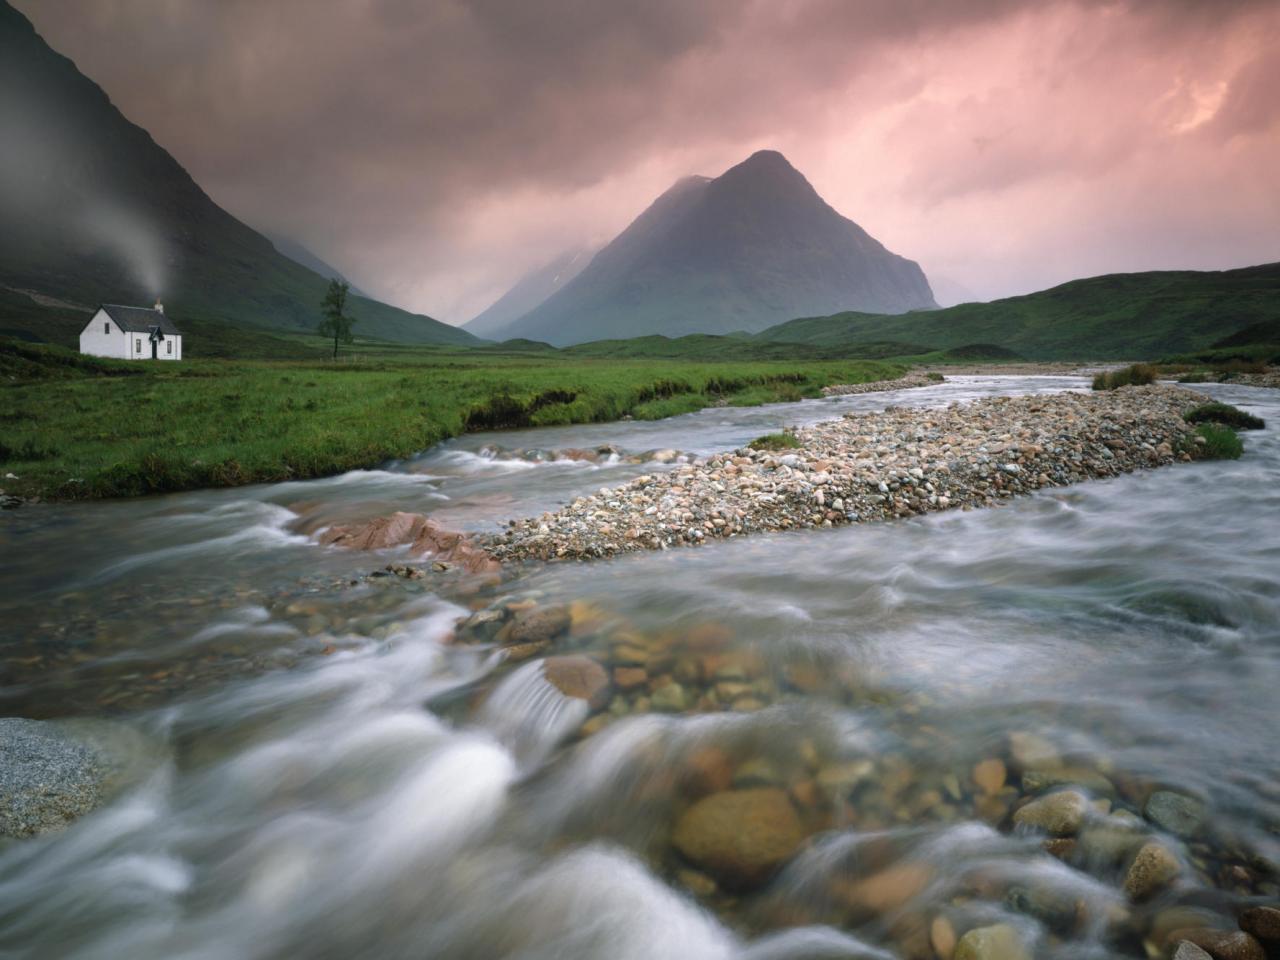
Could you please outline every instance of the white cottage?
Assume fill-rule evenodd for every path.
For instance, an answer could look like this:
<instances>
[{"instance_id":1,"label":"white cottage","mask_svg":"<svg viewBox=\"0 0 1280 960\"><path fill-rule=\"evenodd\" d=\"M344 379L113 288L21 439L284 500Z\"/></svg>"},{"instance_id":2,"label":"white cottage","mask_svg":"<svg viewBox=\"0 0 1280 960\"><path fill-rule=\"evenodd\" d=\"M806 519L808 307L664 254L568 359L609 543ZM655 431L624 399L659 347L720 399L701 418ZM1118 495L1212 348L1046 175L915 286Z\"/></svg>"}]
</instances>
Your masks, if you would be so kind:
<instances>
[{"instance_id":1,"label":"white cottage","mask_svg":"<svg viewBox=\"0 0 1280 960\"><path fill-rule=\"evenodd\" d=\"M80 351L85 354L121 359L182 360L182 337L179 330L165 314L161 303L157 302L152 309L108 304L101 305L80 335Z\"/></svg>"}]
</instances>

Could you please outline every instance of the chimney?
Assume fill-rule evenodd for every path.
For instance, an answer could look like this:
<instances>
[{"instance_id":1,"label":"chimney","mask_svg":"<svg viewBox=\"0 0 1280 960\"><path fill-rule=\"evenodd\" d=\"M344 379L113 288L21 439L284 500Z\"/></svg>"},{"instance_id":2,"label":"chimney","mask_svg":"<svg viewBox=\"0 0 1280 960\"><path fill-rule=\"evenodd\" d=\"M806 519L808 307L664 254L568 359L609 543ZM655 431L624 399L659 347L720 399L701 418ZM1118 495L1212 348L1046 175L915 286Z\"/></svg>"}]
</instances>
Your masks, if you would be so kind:
<instances>
[{"instance_id":1,"label":"chimney","mask_svg":"<svg viewBox=\"0 0 1280 960\"><path fill-rule=\"evenodd\" d=\"M162 315L164 312L164 308L162 303L158 298L154 305L154 310Z\"/></svg>"}]
</instances>

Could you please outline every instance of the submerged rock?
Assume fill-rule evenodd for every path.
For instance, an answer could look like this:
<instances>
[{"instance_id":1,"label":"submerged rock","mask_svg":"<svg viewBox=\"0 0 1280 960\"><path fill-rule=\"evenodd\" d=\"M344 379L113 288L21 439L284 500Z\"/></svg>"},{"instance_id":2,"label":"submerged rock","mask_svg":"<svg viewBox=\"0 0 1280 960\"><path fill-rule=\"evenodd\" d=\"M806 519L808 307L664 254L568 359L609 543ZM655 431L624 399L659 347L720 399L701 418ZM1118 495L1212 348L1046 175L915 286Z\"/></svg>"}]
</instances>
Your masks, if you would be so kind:
<instances>
[{"instance_id":1,"label":"submerged rock","mask_svg":"<svg viewBox=\"0 0 1280 960\"><path fill-rule=\"evenodd\" d=\"M103 787L107 771L105 759L96 747L68 736L53 723L14 718L0 719L0 837L24 838L58 830L97 807L103 801Z\"/></svg>"},{"instance_id":2,"label":"submerged rock","mask_svg":"<svg viewBox=\"0 0 1280 960\"><path fill-rule=\"evenodd\" d=\"M1187 929L1174 932L1172 938L1174 942L1182 941L1189 942L1202 950L1215 960L1266 960L1266 953L1259 942L1249 934L1242 931L1230 931L1207 929Z\"/></svg>"},{"instance_id":3,"label":"submerged rock","mask_svg":"<svg viewBox=\"0 0 1280 960\"><path fill-rule=\"evenodd\" d=\"M576 655L549 657L544 664L544 677L567 697L586 701L593 710L601 709L609 702L610 684L605 668L587 656Z\"/></svg>"},{"instance_id":4,"label":"submerged rock","mask_svg":"<svg viewBox=\"0 0 1280 960\"><path fill-rule=\"evenodd\" d=\"M967 932L960 940L955 950L954 960L1031 960L1031 954L1018 931L1011 925L1002 923L989 926L976 928Z\"/></svg>"},{"instance_id":5,"label":"submerged rock","mask_svg":"<svg viewBox=\"0 0 1280 960\"><path fill-rule=\"evenodd\" d=\"M1244 911L1239 918L1239 927L1265 944L1274 952L1280 945L1280 908L1269 906L1259 906Z\"/></svg>"},{"instance_id":6,"label":"submerged rock","mask_svg":"<svg viewBox=\"0 0 1280 960\"><path fill-rule=\"evenodd\" d=\"M124 724L109 721L87 720L36 721L22 718L4 718L0 720L0 837L21 839L57 831L104 803L123 785L138 779L153 766L160 749L142 733Z\"/></svg>"},{"instance_id":7,"label":"submerged rock","mask_svg":"<svg viewBox=\"0 0 1280 960\"><path fill-rule=\"evenodd\" d=\"M1055 836L1071 836L1077 833L1090 809L1089 801L1082 793L1068 790L1048 795L1032 801L1015 812L1014 819L1015 824L1042 829Z\"/></svg>"},{"instance_id":8,"label":"submerged rock","mask_svg":"<svg viewBox=\"0 0 1280 960\"><path fill-rule=\"evenodd\" d=\"M1134 900L1147 899L1167 887L1181 873L1181 866L1177 858L1163 844L1156 842L1148 842L1138 851L1126 874L1124 882L1124 891Z\"/></svg>"},{"instance_id":9,"label":"submerged rock","mask_svg":"<svg viewBox=\"0 0 1280 960\"><path fill-rule=\"evenodd\" d=\"M1204 822L1206 814L1205 805L1199 800L1173 791L1161 790L1153 793L1145 804L1144 815L1151 821L1169 832L1181 837L1189 838L1198 834Z\"/></svg>"},{"instance_id":10,"label":"submerged rock","mask_svg":"<svg viewBox=\"0 0 1280 960\"><path fill-rule=\"evenodd\" d=\"M786 793L777 787L722 791L705 797L688 809L678 820L673 835L674 846L688 860L712 876L727 889L742 890L757 886L768 878L793 855L804 839L805 832L798 815Z\"/></svg>"}]
</instances>

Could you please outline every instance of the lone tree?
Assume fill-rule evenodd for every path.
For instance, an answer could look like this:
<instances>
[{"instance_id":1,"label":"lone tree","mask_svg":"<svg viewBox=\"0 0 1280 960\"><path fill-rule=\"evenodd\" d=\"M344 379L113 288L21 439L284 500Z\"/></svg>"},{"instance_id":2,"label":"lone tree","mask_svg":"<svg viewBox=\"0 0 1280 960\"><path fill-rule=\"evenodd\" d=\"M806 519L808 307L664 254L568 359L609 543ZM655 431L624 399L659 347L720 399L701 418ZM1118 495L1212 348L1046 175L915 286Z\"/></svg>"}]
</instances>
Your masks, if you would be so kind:
<instances>
[{"instance_id":1,"label":"lone tree","mask_svg":"<svg viewBox=\"0 0 1280 960\"><path fill-rule=\"evenodd\" d=\"M351 328L356 319L344 313L349 287L347 282L335 278L330 281L322 306L323 319L319 326L319 331L322 336L332 336L334 340L334 351L333 356L336 361L339 342L350 344L353 340Z\"/></svg>"}]
</instances>

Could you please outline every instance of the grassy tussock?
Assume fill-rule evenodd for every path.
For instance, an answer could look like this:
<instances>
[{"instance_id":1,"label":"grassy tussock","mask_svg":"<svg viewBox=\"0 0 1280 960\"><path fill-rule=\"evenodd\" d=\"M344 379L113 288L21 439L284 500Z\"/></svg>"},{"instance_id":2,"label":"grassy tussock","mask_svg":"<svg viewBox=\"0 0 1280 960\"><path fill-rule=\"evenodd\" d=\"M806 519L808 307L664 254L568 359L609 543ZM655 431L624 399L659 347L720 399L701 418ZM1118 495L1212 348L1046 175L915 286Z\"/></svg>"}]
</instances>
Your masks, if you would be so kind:
<instances>
[{"instance_id":1,"label":"grassy tussock","mask_svg":"<svg viewBox=\"0 0 1280 960\"><path fill-rule=\"evenodd\" d=\"M1208 460L1239 459L1243 452L1243 443L1232 428L1212 423L1206 423L1198 426L1194 434L1187 438L1184 448L1195 460Z\"/></svg>"},{"instance_id":2,"label":"grassy tussock","mask_svg":"<svg viewBox=\"0 0 1280 960\"><path fill-rule=\"evenodd\" d=\"M799 448L801 443L792 432L779 432L761 436L752 441L747 445L752 449L770 451L776 451Z\"/></svg>"},{"instance_id":3,"label":"grassy tussock","mask_svg":"<svg viewBox=\"0 0 1280 960\"><path fill-rule=\"evenodd\" d=\"M1266 426L1264 420L1226 403L1212 402L1195 407L1184 414L1184 418L1187 422L1196 424L1213 423L1239 430L1262 429Z\"/></svg>"},{"instance_id":4,"label":"grassy tussock","mask_svg":"<svg viewBox=\"0 0 1280 960\"><path fill-rule=\"evenodd\" d=\"M1094 378L1092 384L1092 390L1112 390L1120 387L1134 385L1145 385L1154 383L1157 377L1157 370L1149 364L1135 364L1118 370L1098 373Z\"/></svg>"}]
</instances>

